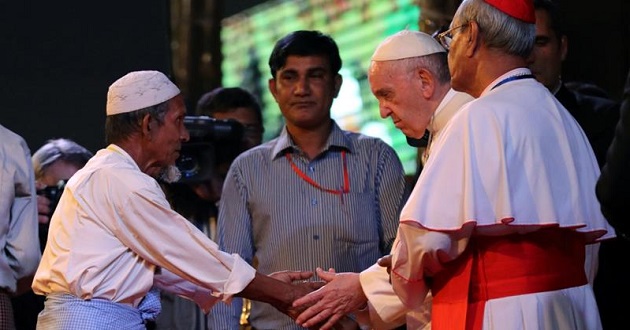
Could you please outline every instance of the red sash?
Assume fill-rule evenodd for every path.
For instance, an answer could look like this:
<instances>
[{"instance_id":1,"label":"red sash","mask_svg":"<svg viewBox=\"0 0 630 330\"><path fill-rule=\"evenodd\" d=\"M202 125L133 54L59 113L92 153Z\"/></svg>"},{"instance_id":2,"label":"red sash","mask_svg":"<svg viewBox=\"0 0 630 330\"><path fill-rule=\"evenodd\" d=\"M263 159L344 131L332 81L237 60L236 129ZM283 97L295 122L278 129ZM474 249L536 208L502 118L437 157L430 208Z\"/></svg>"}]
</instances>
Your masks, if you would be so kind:
<instances>
[{"instance_id":1,"label":"red sash","mask_svg":"<svg viewBox=\"0 0 630 330\"><path fill-rule=\"evenodd\" d=\"M481 329L485 304L487 300L510 296L557 290L585 285L587 281L584 269L585 253L585 243L582 234L567 229L549 228L526 234L516 234L505 236L494 236L472 237L469 246L462 256L451 263L447 269L435 275L431 287L433 295L432 320L432 330L449 329Z\"/></svg>"}]
</instances>

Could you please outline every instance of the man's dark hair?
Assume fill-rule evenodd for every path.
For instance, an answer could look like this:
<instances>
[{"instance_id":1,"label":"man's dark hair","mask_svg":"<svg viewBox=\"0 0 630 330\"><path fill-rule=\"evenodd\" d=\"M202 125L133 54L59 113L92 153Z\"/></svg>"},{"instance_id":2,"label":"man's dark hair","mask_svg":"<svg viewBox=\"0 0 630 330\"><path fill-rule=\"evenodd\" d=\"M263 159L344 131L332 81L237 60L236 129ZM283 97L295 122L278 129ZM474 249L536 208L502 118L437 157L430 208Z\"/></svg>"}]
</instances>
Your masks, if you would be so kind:
<instances>
[{"instance_id":1,"label":"man's dark hair","mask_svg":"<svg viewBox=\"0 0 630 330\"><path fill-rule=\"evenodd\" d=\"M238 87L224 88L220 87L202 95L197 103L196 110L196 115L204 115L213 118L215 113L226 113L238 108L247 108L253 111L260 125L262 126L262 112L260 104L254 96L246 90Z\"/></svg>"},{"instance_id":2,"label":"man's dark hair","mask_svg":"<svg viewBox=\"0 0 630 330\"><path fill-rule=\"evenodd\" d=\"M534 0L534 6L536 10L543 10L547 12L549 16L549 22L553 31L558 39L565 35L562 17L558 4L551 0Z\"/></svg>"},{"instance_id":3,"label":"man's dark hair","mask_svg":"<svg viewBox=\"0 0 630 330\"><path fill-rule=\"evenodd\" d=\"M580 81L570 81L565 83L565 85L568 89L576 92L582 94L603 98L610 99L610 96L606 90L599 86L593 83Z\"/></svg>"},{"instance_id":4,"label":"man's dark hair","mask_svg":"<svg viewBox=\"0 0 630 330\"><path fill-rule=\"evenodd\" d=\"M276 43L269 59L269 65L272 76L276 78L276 72L284 66L288 57L292 55L299 56L315 56L319 55L327 57L332 74L338 74L342 64L337 44L331 37L318 31L314 31L298 30L290 33L278 41Z\"/></svg>"}]
</instances>

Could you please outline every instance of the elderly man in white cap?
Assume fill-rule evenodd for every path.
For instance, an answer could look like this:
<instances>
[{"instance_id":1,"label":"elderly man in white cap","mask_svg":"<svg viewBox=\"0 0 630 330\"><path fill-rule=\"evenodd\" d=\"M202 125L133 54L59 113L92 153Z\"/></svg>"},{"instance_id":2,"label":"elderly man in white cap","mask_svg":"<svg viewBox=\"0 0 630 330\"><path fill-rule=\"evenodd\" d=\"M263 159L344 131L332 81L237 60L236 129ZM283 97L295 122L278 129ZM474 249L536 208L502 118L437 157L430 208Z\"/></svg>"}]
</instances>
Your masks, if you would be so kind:
<instances>
[{"instance_id":1,"label":"elderly man in white cap","mask_svg":"<svg viewBox=\"0 0 630 330\"><path fill-rule=\"evenodd\" d=\"M410 138L421 138L427 128L430 133L430 141L424 159L428 156L432 141L439 137L441 130L460 107L473 99L467 94L453 91L450 87L450 77L448 69L446 50L427 33L405 30L390 36L380 43L372 56L368 76L372 92L379 102L380 113L383 118L391 117L396 127ZM343 315L363 306L365 312L356 313L360 322L376 328L386 328L406 323L407 328L414 329L430 328L430 299L425 300L425 306L412 310L406 309L393 291L386 268L376 265L360 273L343 273L337 274L318 270L318 274L321 278L330 282L323 288L297 301L296 305L317 303L296 320L306 326L310 326L328 318L332 312L336 314L324 328L336 320L337 315Z\"/></svg>"},{"instance_id":2,"label":"elderly man in white cap","mask_svg":"<svg viewBox=\"0 0 630 330\"><path fill-rule=\"evenodd\" d=\"M309 286L287 284L294 279L307 279L312 273L288 272L278 275L278 280L259 274L238 256L220 252L215 244L189 222L171 209L155 178L161 177L168 181L176 180L178 175L174 165L182 145L189 137L183 121L186 112L180 90L163 74L156 71L137 71L125 75L110 86L107 99L106 137L109 145L100 151L69 180L51 221L47 245L32 286L34 292L47 296L44 310L39 314L38 329L145 329L144 321L153 319L159 311L159 299L155 287L182 295L196 302L206 311L218 300L228 301L235 295L268 302L287 312L293 299L311 290Z\"/></svg>"}]
</instances>

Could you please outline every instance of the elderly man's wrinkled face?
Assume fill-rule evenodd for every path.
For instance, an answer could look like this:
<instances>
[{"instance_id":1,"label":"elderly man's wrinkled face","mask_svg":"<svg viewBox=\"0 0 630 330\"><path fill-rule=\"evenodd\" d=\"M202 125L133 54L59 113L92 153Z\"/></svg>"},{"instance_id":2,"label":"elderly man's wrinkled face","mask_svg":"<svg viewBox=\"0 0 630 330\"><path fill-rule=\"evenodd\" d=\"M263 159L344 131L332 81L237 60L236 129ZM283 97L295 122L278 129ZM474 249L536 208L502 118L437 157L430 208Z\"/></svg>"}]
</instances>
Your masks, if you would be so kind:
<instances>
[{"instance_id":1,"label":"elderly man's wrinkled face","mask_svg":"<svg viewBox=\"0 0 630 330\"><path fill-rule=\"evenodd\" d=\"M419 95L421 81L416 73L404 72L403 66L392 64L392 61L378 62L373 61L368 71L368 78L373 95L378 99L381 118L391 117L393 124L407 136L413 138L421 138L424 134L426 128L430 121L431 116L431 112L427 105L425 100Z\"/></svg>"},{"instance_id":2,"label":"elderly man's wrinkled face","mask_svg":"<svg viewBox=\"0 0 630 330\"><path fill-rule=\"evenodd\" d=\"M164 122L160 124L155 119L151 119L149 126L150 141L147 146L146 150L152 160L151 168L155 168L149 174L154 176L159 175L166 175L163 179L170 181L176 173L173 173L175 163L180 154L182 143L189 140L189 134L184 125L184 118L186 114L185 106L181 95L179 95L169 101L168 106L168 110L164 118Z\"/></svg>"}]
</instances>

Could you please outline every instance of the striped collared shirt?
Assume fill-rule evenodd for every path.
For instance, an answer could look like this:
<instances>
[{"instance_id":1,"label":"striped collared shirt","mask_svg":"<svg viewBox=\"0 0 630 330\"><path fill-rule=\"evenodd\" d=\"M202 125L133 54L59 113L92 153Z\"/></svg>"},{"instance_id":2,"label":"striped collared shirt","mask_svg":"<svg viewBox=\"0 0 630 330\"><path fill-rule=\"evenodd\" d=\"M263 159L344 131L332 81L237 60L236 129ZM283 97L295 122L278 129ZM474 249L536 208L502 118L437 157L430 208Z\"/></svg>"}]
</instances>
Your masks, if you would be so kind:
<instances>
[{"instance_id":1,"label":"striped collared shirt","mask_svg":"<svg viewBox=\"0 0 630 330\"><path fill-rule=\"evenodd\" d=\"M282 270L313 270L317 267L333 268L338 272L359 272L374 264L381 255L388 254L398 226L398 213L405 198L405 185L403 168L394 150L380 139L341 130L335 122L323 152L310 161L294 143L285 128L279 137L239 156L232 165L225 181L219 210L218 241L221 249L231 253L237 253L250 263L256 257L259 271L266 274ZM256 329L300 329L293 321L268 304L253 302L250 320ZM217 305L209 315L213 329L237 329L241 301L233 301L231 306ZM350 192L338 195L323 191L306 182L292 167L285 153L290 153L292 160L300 171L323 188L338 190L344 187L342 150L345 154Z\"/></svg>"}]
</instances>

